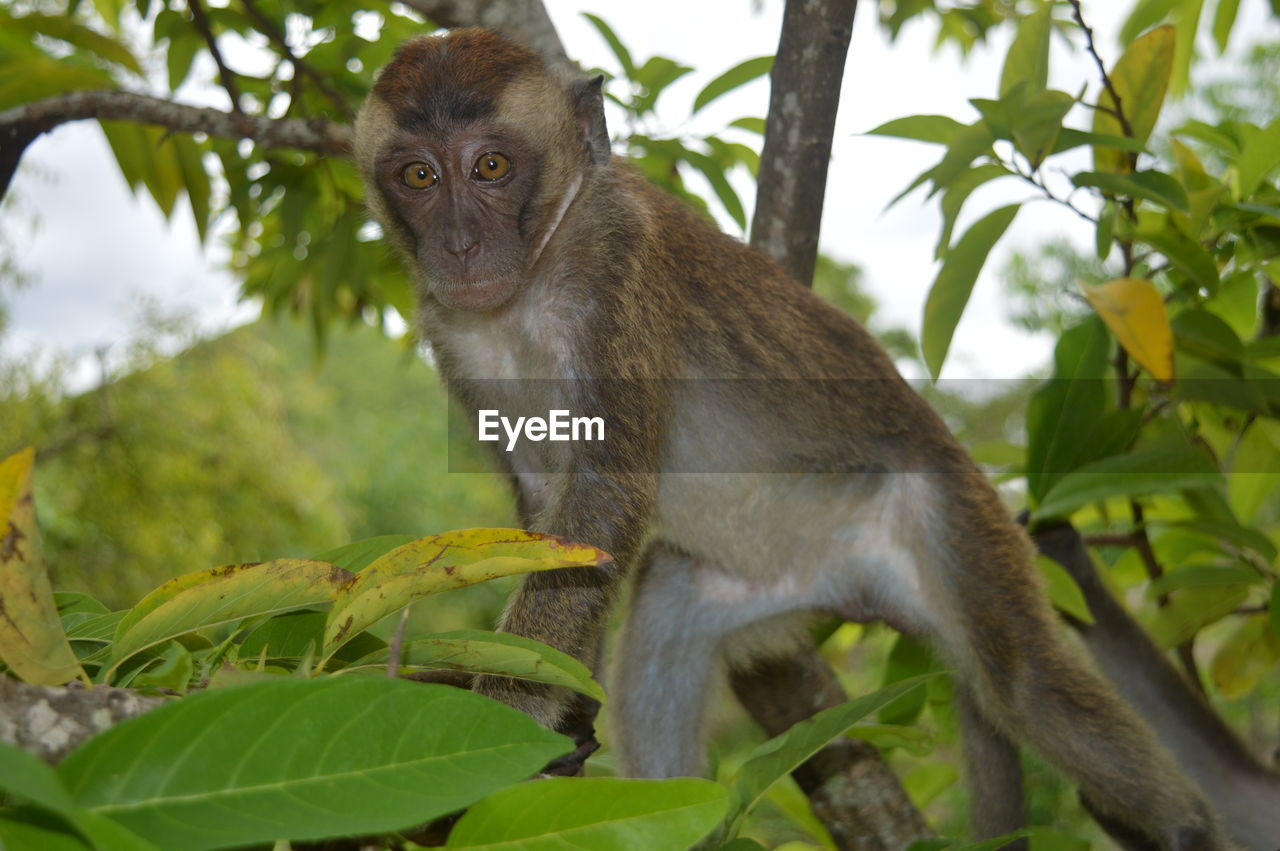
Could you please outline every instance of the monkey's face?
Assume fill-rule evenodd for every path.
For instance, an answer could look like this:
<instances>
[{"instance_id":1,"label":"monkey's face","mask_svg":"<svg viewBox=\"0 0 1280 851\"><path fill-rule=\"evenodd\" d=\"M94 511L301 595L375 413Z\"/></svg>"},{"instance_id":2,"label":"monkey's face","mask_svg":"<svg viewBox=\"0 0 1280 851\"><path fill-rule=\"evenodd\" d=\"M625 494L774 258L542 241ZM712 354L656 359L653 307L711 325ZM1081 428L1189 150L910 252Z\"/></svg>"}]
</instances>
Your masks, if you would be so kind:
<instances>
[{"instance_id":1,"label":"monkey's face","mask_svg":"<svg viewBox=\"0 0 1280 851\"><path fill-rule=\"evenodd\" d=\"M416 271L427 295L450 307L467 310L488 310L509 301L525 276L530 258L529 207L537 185L538 160L531 146L514 133L498 127L470 126L442 137L424 138L405 133L385 150L378 162L378 183L391 220L392 236L416 263Z\"/></svg>"}]
</instances>

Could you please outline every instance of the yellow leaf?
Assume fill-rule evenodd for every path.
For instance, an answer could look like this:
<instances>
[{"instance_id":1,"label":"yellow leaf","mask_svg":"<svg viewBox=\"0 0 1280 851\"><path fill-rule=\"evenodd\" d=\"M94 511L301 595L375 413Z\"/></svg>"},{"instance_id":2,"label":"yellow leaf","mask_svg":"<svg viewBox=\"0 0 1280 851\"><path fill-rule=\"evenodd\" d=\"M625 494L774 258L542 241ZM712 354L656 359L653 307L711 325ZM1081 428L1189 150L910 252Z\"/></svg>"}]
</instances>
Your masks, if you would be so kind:
<instances>
[{"instance_id":1,"label":"yellow leaf","mask_svg":"<svg viewBox=\"0 0 1280 851\"><path fill-rule=\"evenodd\" d=\"M1149 280L1122 277L1097 286L1084 287L1084 295L1115 336L1126 352L1160 382L1167 383L1174 379L1173 337L1161 295Z\"/></svg>"},{"instance_id":2,"label":"yellow leaf","mask_svg":"<svg viewBox=\"0 0 1280 851\"><path fill-rule=\"evenodd\" d=\"M607 553L588 545L569 542L553 536L512 529L473 529L452 531L414 541L392 550L370 564L338 591L325 628L324 659L328 658L347 640L384 617L425 596L508 575L563 568L598 565L612 560Z\"/></svg>"},{"instance_id":3,"label":"yellow leaf","mask_svg":"<svg viewBox=\"0 0 1280 851\"><path fill-rule=\"evenodd\" d=\"M83 674L63 630L43 562L32 496L34 450L28 447L0 463L0 657L18 677L27 682L46 685L59 685Z\"/></svg>"},{"instance_id":4,"label":"yellow leaf","mask_svg":"<svg viewBox=\"0 0 1280 851\"><path fill-rule=\"evenodd\" d=\"M1174 63L1176 34L1174 26L1166 25L1152 29L1130 44L1108 76L1120 100L1119 108L1128 122L1130 133L1126 134L1124 128L1115 116L1116 102L1110 90L1104 90L1098 97L1098 109L1094 114L1093 132L1120 136L1129 135L1138 142L1145 143L1155 125L1164 101ZM1095 170L1122 173L1131 171L1130 153L1106 147L1094 147Z\"/></svg>"}]
</instances>

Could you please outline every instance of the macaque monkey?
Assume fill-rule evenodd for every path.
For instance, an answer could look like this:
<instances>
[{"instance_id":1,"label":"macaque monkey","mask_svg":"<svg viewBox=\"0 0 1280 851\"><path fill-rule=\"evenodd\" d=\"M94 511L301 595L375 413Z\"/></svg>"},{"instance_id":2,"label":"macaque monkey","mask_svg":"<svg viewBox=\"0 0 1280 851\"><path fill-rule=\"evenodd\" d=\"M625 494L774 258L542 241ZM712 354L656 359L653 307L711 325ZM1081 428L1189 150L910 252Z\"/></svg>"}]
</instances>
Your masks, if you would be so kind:
<instances>
[{"instance_id":1,"label":"macaque monkey","mask_svg":"<svg viewBox=\"0 0 1280 851\"><path fill-rule=\"evenodd\" d=\"M503 615L500 629L537 639L598 667L605 619L627 574L632 574L631 603L609 689L620 770L639 778L696 775L702 770L702 722L709 682L726 666L733 670L795 647L814 612L888 625L931 641L960 673L976 714L994 735L1022 740L1078 782L1094 808L1170 851L1208 851L1227 847L1211 811L1141 720L1063 640L1034 568L1030 544L987 480L927 404L899 377L889 356L861 326L612 155L603 115L600 79L564 80L528 48L479 28L407 41L381 73L356 123L356 155L373 213L413 274L420 328L451 394L471 410L520 411L552 398L551 407L606 418L605 441L524 443L499 455L509 468L528 527L605 548L615 560L600 570L549 571L528 576ZM480 677L474 688L557 728L572 715L572 695L537 683ZM1019 826L1020 804L974 822L976 832L990 835Z\"/></svg>"}]
</instances>

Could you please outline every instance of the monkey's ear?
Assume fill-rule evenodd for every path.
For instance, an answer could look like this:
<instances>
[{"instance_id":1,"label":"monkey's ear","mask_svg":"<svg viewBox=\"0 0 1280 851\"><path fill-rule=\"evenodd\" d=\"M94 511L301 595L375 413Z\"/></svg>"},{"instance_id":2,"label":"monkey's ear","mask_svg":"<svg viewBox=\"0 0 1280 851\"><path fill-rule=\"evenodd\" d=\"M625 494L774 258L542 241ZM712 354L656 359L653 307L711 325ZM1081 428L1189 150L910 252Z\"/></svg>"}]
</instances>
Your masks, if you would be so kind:
<instances>
[{"instance_id":1,"label":"monkey's ear","mask_svg":"<svg viewBox=\"0 0 1280 851\"><path fill-rule=\"evenodd\" d=\"M611 146L603 108L602 84L604 80L603 74L571 85L570 94L573 104L575 118L581 139L587 147L591 161L596 164L606 162L611 155Z\"/></svg>"}]
</instances>

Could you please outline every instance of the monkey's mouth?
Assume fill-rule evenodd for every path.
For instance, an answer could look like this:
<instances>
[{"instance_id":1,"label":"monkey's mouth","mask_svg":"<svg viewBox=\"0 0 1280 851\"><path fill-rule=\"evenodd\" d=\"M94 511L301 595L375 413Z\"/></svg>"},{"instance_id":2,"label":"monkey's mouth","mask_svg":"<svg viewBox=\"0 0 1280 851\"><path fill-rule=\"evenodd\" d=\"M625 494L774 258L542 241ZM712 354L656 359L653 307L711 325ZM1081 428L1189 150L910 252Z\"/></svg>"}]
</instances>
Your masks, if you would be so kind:
<instances>
[{"instance_id":1,"label":"monkey's mouth","mask_svg":"<svg viewBox=\"0 0 1280 851\"><path fill-rule=\"evenodd\" d=\"M465 310L485 310L494 308L507 301L516 290L517 278L513 276L496 276L475 281L458 281L434 280L431 285L432 292L445 306Z\"/></svg>"}]
</instances>

